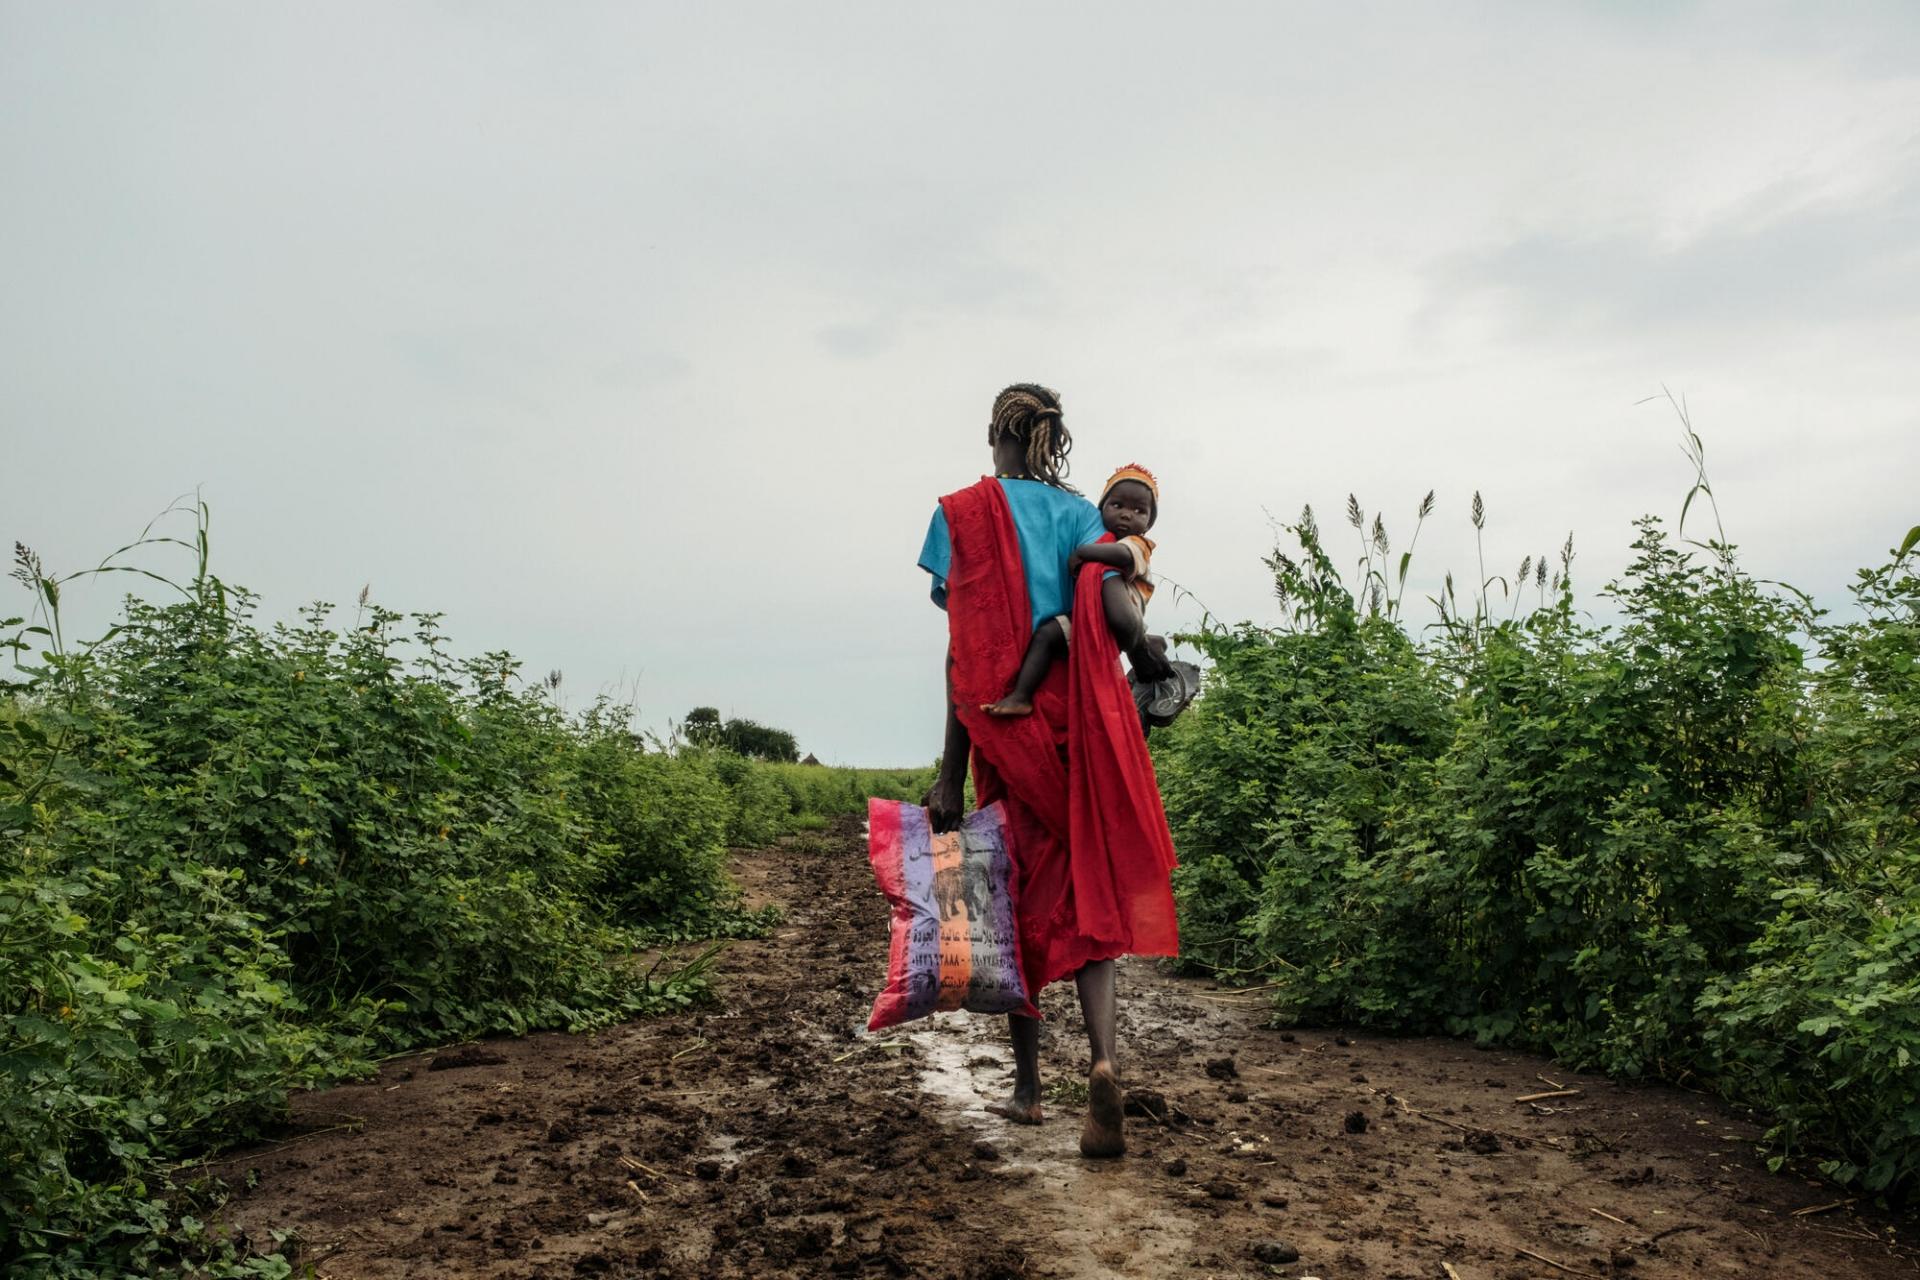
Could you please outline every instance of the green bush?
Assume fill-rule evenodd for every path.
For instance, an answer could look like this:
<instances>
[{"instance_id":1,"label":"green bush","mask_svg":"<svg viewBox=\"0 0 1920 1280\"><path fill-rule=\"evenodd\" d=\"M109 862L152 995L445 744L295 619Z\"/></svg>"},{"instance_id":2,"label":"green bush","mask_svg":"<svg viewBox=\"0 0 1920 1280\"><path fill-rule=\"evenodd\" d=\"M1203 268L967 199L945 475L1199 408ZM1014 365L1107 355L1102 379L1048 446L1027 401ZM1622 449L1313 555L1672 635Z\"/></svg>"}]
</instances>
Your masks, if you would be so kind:
<instances>
[{"instance_id":1,"label":"green bush","mask_svg":"<svg viewBox=\"0 0 1920 1280\"><path fill-rule=\"evenodd\" d=\"M770 772L770 766L726 750L715 750L707 754L716 772L730 790L733 801L726 834L727 843L737 846L752 846L766 843L787 830L793 812L787 794Z\"/></svg>"},{"instance_id":2,"label":"green bush","mask_svg":"<svg viewBox=\"0 0 1920 1280\"><path fill-rule=\"evenodd\" d=\"M1183 866L1176 875L1186 962L1226 976L1271 981L1283 1016L1461 1033L1534 1047L1620 1075L1707 1081L1731 1097L1771 1109L1782 1150L1821 1149L1833 1178L1903 1195L1920 1180L1920 937L1920 666L1920 588L1910 568L1917 530L1888 566L1861 574L1859 621L1829 625L1800 597L1748 578L1723 542L1694 557L1644 520L1630 570L1608 592L1621 621L1602 628L1577 622L1564 558L1551 590L1530 556L1513 580L1486 578L1463 610L1448 587L1426 640L1409 639L1385 590L1385 532L1365 534L1367 586L1355 594L1341 585L1310 516L1295 527L1304 555L1269 559L1289 625L1273 632L1248 625L1194 637L1213 661L1205 697L1155 748ZM1490 585L1532 587L1538 604L1497 617Z\"/></svg>"},{"instance_id":3,"label":"green bush","mask_svg":"<svg viewBox=\"0 0 1920 1280\"><path fill-rule=\"evenodd\" d=\"M1810 879L1776 892L1776 912L1739 971L1716 977L1699 1003L1704 1037L1723 1089L1768 1109L1778 1120L1769 1136L1785 1154L1813 1149L1823 1173L1841 1183L1910 1195L1920 1176L1920 868L1909 851L1878 874L1847 888L1828 887Z\"/></svg>"},{"instance_id":4,"label":"green bush","mask_svg":"<svg viewBox=\"0 0 1920 1280\"><path fill-rule=\"evenodd\" d=\"M614 709L599 705L584 719L573 797L593 834L592 861L596 870L595 892L620 921L657 924L680 913L704 913L725 884L722 874L725 844L737 803L722 777L705 761L638 749Z\"/></svg>"},{"instance_id":5,"label":"green bush","mask_svg":"<svg viewBox=\"0 0 1920 1280\"><path fill-rule=\"evenodd\" d=\"M1803 862L1776 882L1763 933L1749 950L1748 965L1712 982L1700 1005L1713 1058L1731 1091L1767 1107L1779 1120L1771 1136L1787 1151L1827 1151L1820 1168L1838 1181L1910 1196L1920 1180L1920 766L1920 585L1911 554L1920 540L1917 528L1889 564L1861 572L1854 590L1857 618L1819 630L1823 664L1809 674L1805 716L1806 812Z\"/></svg>"},{"instance_id":6,"label":"green bush","mask_svg":"<svg viewBox=\"0 0 1920 1280\"><path fill-rule=\"evenodd\" d=\"M205 1198L167 1169L222 1145L260 1136L284 1120L289 1092L361 1074L377 1053L419 1043L544 1027L582 1029L699 999L710 954L659 979L636 967L641 945L755 932L769 917L743 911L723 869L728 843L768 840L805 815L772 767L719 751L664 752L629 731L626 709L602 703L573 718L559 710L552 681L525 686L505 653L461 661L448 656L434 617L363 608L353 627L334 631L318 606L293 628L256 625L251 598L202 572L172 605L130 604L116 631L93 647L67 647L58 634L59 585L23 550L17 576L41 598L49 625L15 630L18 678L0 688L0 1063L8 1098L0 1114L0 1272L29 1276L287 1273L281 1260L237 1257L199 1221ZM824 789L858 785L838 771L813 770Z\"/></svg>"},{"instance_id":7,"label":"green bush","mask_svg":"<svg viewBox=\"0 0 1920 1280\"><path fill-rule=\"evenodd\" d=\"M651 923L672 901L635 882L619 885L628 915L609 920L587 898L608 876L602 863L623 832L598 829L578 799L576 778L596 739L564 719L544 690L515 689L513 662L499 653L459 664L446 656L430 616L416 619L410 666L398 654L397 615L381 610L343 636L322 627L317 610L300 629L262 629L249 623L243 595L223 609L132 604L116 638L54 671L72 713L60 761L78 780L49 835L57 865L139 869L154 880L185 864L229 873L237 901L286 952L289 982L302 999L336 1012L368 1001L393 1008L381 1034L392 1043L557 1025L583 1026L638 1009L625 978L605 963L620 923ZM679 842L665 849L683 883L719 888L719 854L697 808L665 816ZM652 764L630 747L637 769L666 784L680 765ZM137 891L122 904L128 913L146 906Z\"/></svg>"},{"instance_id":8,"label":"green bush","mask_svg":"<svg viewBox=\"0 0 1920 1280\"><path fill-rule=\"evenodd\" d=\"M113 1259L141 1274L167 1262L173 1219L153 1167L164 1158L250 1135L264 1098L335 1078L329 1057L360 1058L352 1025L302 1026L300 1005L285 981L286 957L236 901L237 875L189 864L155 876L140 891L145 908L127 919L125 873L104 867L54 869L37 834L13 830L0 844L0 990L7 994L0 1057L8 1078L8 1104L0 1113L0 1253L10 1274L84 1274L96 1259Z\"/></svg>"},{"instance_id":9,"label":"green bush","mask_svg":"<svg viewBox=\"0 0 1920 1280\"><path fill-rule=\"evenodd\" d=\"M920 801L933 782L935 766L913 769L857 769L786 763L766 763L755 767L786 795L788 821L866 816L868 798Z\"/></svg>"}]
</instances>

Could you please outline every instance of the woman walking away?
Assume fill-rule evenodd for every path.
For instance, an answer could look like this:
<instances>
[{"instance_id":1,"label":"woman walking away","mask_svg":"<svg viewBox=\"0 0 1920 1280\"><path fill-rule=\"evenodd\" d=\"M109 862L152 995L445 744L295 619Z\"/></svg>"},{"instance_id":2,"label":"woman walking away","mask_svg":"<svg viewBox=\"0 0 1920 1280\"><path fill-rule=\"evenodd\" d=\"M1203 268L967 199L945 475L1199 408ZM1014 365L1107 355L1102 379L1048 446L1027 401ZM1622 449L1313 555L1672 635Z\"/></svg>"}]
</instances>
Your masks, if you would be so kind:
<instances>
[{"instance_id":1,"label":"woman walking away","mask_svg":"<svg viewBox=\"0 0 1920 1280\"><path fill-rule=\"evenodd\" d=\"M919 560L933 578L932 596L948 615L947 708L942 768L926 800L935 830L952 830L962 818L964 771L971 758L978 804L1004 803L1018 876L1018 921L1025 973L1033 998L1053 980L1074 976L1090 1041L1089 1105L1079 1144L1087 1157L1115 1157L1125 1150L1115 1036L1117 1011L1113 959L1123 954L1176 955L1177 931L1169 880L1174 854L1143 733L1103 610L1101 583L1111 569L1089 562L1070 577L1067 562L1076 547L1108 538L1097 510L1065 483L1071 442L1057 392L1030 382L1007 387L994 402L988 434L996 475L941 498ZM1061 614L1072 618L1077 640L1066 662L1055 663L1036 691L1032 716L997 717L982 710L1010 687L1036 625ZM1020 1124L1041 1122L1037 1021L1016 1015L1009 1019L1017 1075L1011 1100L994 1111Z\"/></svg>"}]
</instances>

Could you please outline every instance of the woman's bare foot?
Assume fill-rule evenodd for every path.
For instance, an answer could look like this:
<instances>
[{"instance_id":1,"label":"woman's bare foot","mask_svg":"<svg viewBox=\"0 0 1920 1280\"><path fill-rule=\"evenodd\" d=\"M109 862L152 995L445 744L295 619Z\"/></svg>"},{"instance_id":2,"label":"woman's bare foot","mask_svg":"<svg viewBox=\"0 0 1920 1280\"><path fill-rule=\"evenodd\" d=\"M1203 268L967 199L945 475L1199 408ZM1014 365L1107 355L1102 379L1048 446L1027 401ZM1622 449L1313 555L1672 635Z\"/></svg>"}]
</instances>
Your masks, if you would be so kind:
<instances>
[{"instance_id":1,"label":"woman's bare foot","mask_svg":"<svg viewBox=\"0 0 1920 1280\"><path fill-rule=\"evenodd\" d=\"M987 1105L986 1109L989 1113L999 1116L1017 1124L1028 1125L1040 1125L1044 1117L1043 1110L1038 1101L1030 1097L1025 1097L1017 1090L1007 1103Z\"/></svg>"},{"instance_id":2,"label":"woman's bare foot","mask_svg":"<svg viewBox=\"0 0 1920 1280\"><path fill-rule=\"evenodd\" d=\"M995 703L982 704L982 710L991 715L1009 717L1018 717L1030 715L1033 710L1032 702L1016 694L1009 694Z\"/></svg>"},{"instance_id":3,"label":"woman's bare foot","mask_svg":"<svg viewBox=\"0 0 1920 1280\"><path fill-rule=\"evenodd\" d=\"M1109 1063L1101 1062L1094 1065L1088 1079L1088 1111L1080 1140L1080 1149L1084 1157L1096 1159L1116 1158L1125 1153L1123 1124L1123 1096L1115 1071Z\"/></svg>"}]
</instances>

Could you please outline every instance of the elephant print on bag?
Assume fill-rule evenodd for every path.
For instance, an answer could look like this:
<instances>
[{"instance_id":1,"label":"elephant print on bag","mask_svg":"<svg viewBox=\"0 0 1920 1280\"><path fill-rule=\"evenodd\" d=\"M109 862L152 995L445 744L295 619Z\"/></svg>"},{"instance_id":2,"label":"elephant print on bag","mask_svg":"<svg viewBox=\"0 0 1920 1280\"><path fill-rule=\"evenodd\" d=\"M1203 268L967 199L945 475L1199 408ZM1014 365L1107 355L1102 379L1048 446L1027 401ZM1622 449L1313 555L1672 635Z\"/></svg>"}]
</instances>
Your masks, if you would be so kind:
<instances>
[{"instance_id":1,"label":"elephant print on bag","mask_svg":"<svg viewBox=\"0 0 1920 1280\"><path fill-rule=\"evenodd\" d=\"M952 919L959 910L962 898L963 867L957 864L936 869L933 879L933 891L940 918L943 922Z\"/></svg>"}]
</instances>

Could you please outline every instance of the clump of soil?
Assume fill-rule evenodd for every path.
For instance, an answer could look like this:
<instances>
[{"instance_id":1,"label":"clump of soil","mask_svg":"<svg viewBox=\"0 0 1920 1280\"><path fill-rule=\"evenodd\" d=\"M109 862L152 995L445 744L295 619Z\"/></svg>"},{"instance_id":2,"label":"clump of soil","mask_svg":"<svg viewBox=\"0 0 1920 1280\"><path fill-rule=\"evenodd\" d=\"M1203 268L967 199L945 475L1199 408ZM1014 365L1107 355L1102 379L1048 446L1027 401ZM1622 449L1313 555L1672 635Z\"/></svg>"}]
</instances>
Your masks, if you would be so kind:
<instances>
[{"instance_id":1,"label":"clump of soil","mask_svg":"<svg viewBox=\"0 0 1920 1280\"><path fill-rule=\"evenodd\" d=\"M439 1052L428 1061L426 1070L439 1071L454 1069L499 1065L506 1063L506 1057L478 1046L467 1046Z\"/></svg>"},{"instance_id":2,"label":"clump of soil","mask_svg":"<svg viewBox=\"0 0 1920 1280\"><path fill-rule=\"evenodd\" d=\"M1299 1250L1281 1240L1267 1240L1256 1244L1252 1250L1253 1256L1260 1262L1271 1265L1281 1265L1297 1261L1300 1256Z\"/></svg>"}]
</instances>

